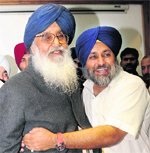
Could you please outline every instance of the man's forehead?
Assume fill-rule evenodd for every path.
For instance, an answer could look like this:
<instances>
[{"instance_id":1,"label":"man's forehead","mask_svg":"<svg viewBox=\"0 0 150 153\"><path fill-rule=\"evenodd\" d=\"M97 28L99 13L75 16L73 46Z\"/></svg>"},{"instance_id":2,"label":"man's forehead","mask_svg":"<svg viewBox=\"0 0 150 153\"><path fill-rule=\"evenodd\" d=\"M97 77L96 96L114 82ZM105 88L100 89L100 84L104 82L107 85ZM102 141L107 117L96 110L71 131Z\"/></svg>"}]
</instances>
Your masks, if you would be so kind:
<instances>
[{"instance_id":1,"label":"man's forehead","mask_svg":"<svg viewBox=\"0 0 150 153\"><path fill-rule=\"evenodd\" d=\"M90 54L95 54L101 52L101 53L105 53L109 52L113 54L113 53L110 49L107 49L103 50L99 51L101 50L91 50Z\"/></svg>"},{"instance_id":2,"label":"man's forehead","mask_svg":"<svg viewBox=\"0 0 150 153\"><path fill-rule=\"evenodd\" d=\"M91 51L90 54L95 54L97 52L105 53L106 52L110 52L114 54L110 48L108 46L101 42L96 42Z\"/></svg>"},{"instance_id":3,"label":"man's forehead","mask_svg":"<svg viewBox=\"0 0 150 153\"><path fill-rule=\"evenodd\" d=\"M22 58L29 58L30 55L27 53L25 53Z\"/></svg>"},{"instance_id":4,"label":"man's forehead","mask_svg":"<svg viewBox=\"0 0 150 153\"><path fill-rule=\"evenodd\" d=\"M150 64L150 58L144 58L143 60L142 58L141 64L148 64L146 65Z\"/></svg>"}]
</instances>

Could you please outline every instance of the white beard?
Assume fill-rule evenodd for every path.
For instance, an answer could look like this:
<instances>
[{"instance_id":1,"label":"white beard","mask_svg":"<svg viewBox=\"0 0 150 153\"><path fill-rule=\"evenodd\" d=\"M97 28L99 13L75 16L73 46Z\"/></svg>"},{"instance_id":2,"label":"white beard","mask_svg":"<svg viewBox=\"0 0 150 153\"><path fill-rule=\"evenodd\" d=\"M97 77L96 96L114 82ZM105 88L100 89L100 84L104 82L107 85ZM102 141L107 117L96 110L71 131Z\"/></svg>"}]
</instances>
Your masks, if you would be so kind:
<instances>
[{"instance_id":1,"label":"white beard","mask_svg":"<svg viewBox=\"0 0 150 153\"><path fill-rule=\"evenodd\" d=\"M78 78L76 72L75 64L72 59L70 54L70 50L63 47L60 47L60 48L63 52L63 54L55 57L51 58L49 54L53 51L59 48L54 48L48 51L46 55L42 54L42 55L35 43L34 43L32 44L35 50L35 52L32 56L32 62L34 67L44 78L45 82L47 86L54 89L55 88L59 87L63 92L64 93L71 93L75 91L77 89L78 85Z\"/></svg>"}]
</instances>

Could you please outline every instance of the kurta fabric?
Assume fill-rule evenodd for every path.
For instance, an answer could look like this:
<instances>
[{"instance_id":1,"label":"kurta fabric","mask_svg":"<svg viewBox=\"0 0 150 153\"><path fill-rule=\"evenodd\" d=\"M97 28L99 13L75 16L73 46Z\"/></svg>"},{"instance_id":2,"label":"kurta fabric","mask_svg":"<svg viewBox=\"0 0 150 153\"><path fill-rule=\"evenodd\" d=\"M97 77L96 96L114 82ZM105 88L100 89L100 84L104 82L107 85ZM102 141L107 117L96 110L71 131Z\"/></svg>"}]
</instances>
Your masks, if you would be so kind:
<instances>
[{"instance_id":1,"label":"kurta fabric","mask_svg":"<svg viewBox=\"0 0 150 153\"><path fill-rule=\"evenodd\" d=\"M121 142L111 147L103 148L104 153L149 153L150 151L150 97L145 86L143 81L139 77L135 76L123 71L121 71L119 75L111 81L107 88L106 88L100 93L95 97L93 93L93 87L94 83L90 80L87 80L84 84L83 95L83 99L87 115L93 127L101 125L110 125L118 128L128 133Z\"/></svg>"},{"instance_id":2,"label":"kurta fabric","mask_svg":"<svg viewBox=\"0 0 150 153\"><path fill-rule=\"evenodd\" d=\"M25 29L24 40L25 46L28 51L34 39L37 34L41 33L47 29L52 23L56 22L59 26L64 34L68 35L69 36L69 40L68 44L72 44L71 43L74 37L76 24L75 25L75 20L73 16L70 11L63 6L55 4L45 4L37 9L31 16L28 21Z\"/></svg>"},{"instance_id":3,"label":"kurta fabric","mask_svg":"<svg viewBox=\"0 0 150 153\"><path fill-rule=\"evenodd\" d=\"M78 38L76 42L76 54L79 60L82 65L82 67L84 67L86 63L88 57L97 40L101 41L103 43L110 48L112 52L113 52L115 56L117 56L121 47L122 43L122 38L119 32L119 31L112 27L106 26L100 26L98 27L89 29L83 32Z\"/></svg>"},{"instance_id":4,"label":"kurta fabric","mask_svg":"<svg viewBox=\"0 0 150 153\"><path fill-rule=\"evenodd\" d=\"M78 90L71 95L64 94L58 89L54 90L47 87L44 82L43 78L40 74L35 71L30 60L28 67L23 71L16 75L12 77L4 84L0 90L0 149L0 153L15 153L19 152L21 144L22 137L27 133L34 127L42 127L47 129L54 133L63 132L77 131L79 126L86 128L90 127L90 124L85 114L83 105L80 94L80 90ZM80 153L83 151L79 149L66 149L61 153ZM60 152L55 149L51 149L43 152L48 153L55 153ZM32 152L25 147L25 152Z\"/></svg>"}]
</instances>

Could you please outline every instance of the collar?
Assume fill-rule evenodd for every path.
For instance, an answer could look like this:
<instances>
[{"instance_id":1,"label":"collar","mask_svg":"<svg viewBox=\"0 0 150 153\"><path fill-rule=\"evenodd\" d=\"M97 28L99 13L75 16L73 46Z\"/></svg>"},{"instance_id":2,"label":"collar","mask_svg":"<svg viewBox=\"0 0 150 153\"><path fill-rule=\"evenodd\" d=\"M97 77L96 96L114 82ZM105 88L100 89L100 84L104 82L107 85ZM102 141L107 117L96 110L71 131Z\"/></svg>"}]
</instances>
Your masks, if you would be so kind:
<instances>
[{"instance_id":1,"label":"collar","mask_svg":"<svg viewBox=\"0 0 150 153\"><path fill-rule=\"evenodd\" d=\"M118 84L118 80L120 79L124 72L122 71L119 72L119 73L109 84L102 92L105 90L105 91L112 87L117 85ZM92 93L93 93L93 89L94 83L92 80L88 79L84 82L83 86L84 84L84 88L86 88Z\"/></svg>"}]
</instances>

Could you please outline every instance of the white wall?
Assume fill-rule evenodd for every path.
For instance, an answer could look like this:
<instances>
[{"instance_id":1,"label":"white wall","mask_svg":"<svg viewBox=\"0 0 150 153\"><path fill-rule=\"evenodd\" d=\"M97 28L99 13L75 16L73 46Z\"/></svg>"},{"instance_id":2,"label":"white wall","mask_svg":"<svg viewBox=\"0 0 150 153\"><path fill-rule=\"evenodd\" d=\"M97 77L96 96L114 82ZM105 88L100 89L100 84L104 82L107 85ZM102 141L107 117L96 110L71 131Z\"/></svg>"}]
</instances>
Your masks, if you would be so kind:
<instances>
[{"instance_id":1,"label":"white wall","mask_svg":"<svg viewBox=\"0 0 150 153\"><path fill-rule=\"evenodd\" d=\"M136 48L139 52L140 58L139 56L139 61L141 61L141 57L145 56L144 55L144 46L143 37L142 16L142 10L141 5L129 5L129 9L127 13L111 12L96 12L92 14L87 14L75 13L74 16L76 20L76 25L77 25L75 37L70 47L74 47L75 46L75 42L77 38L81 33L89 28L106 25L104 26L113 26L119 30L122 36L123 40L121 51L125 48L127 47L131 47ZM11 65L11 76L15 75L18 71L14 58L14 46L18 43L23 42L23 38L25 26L31 13L0 13L0 54L5 56L9 61ZM140 65L137 70L141 75L141 70ZM118 56L118 60L120 61L120 56Z\"/></svg>"}]
</instances>

